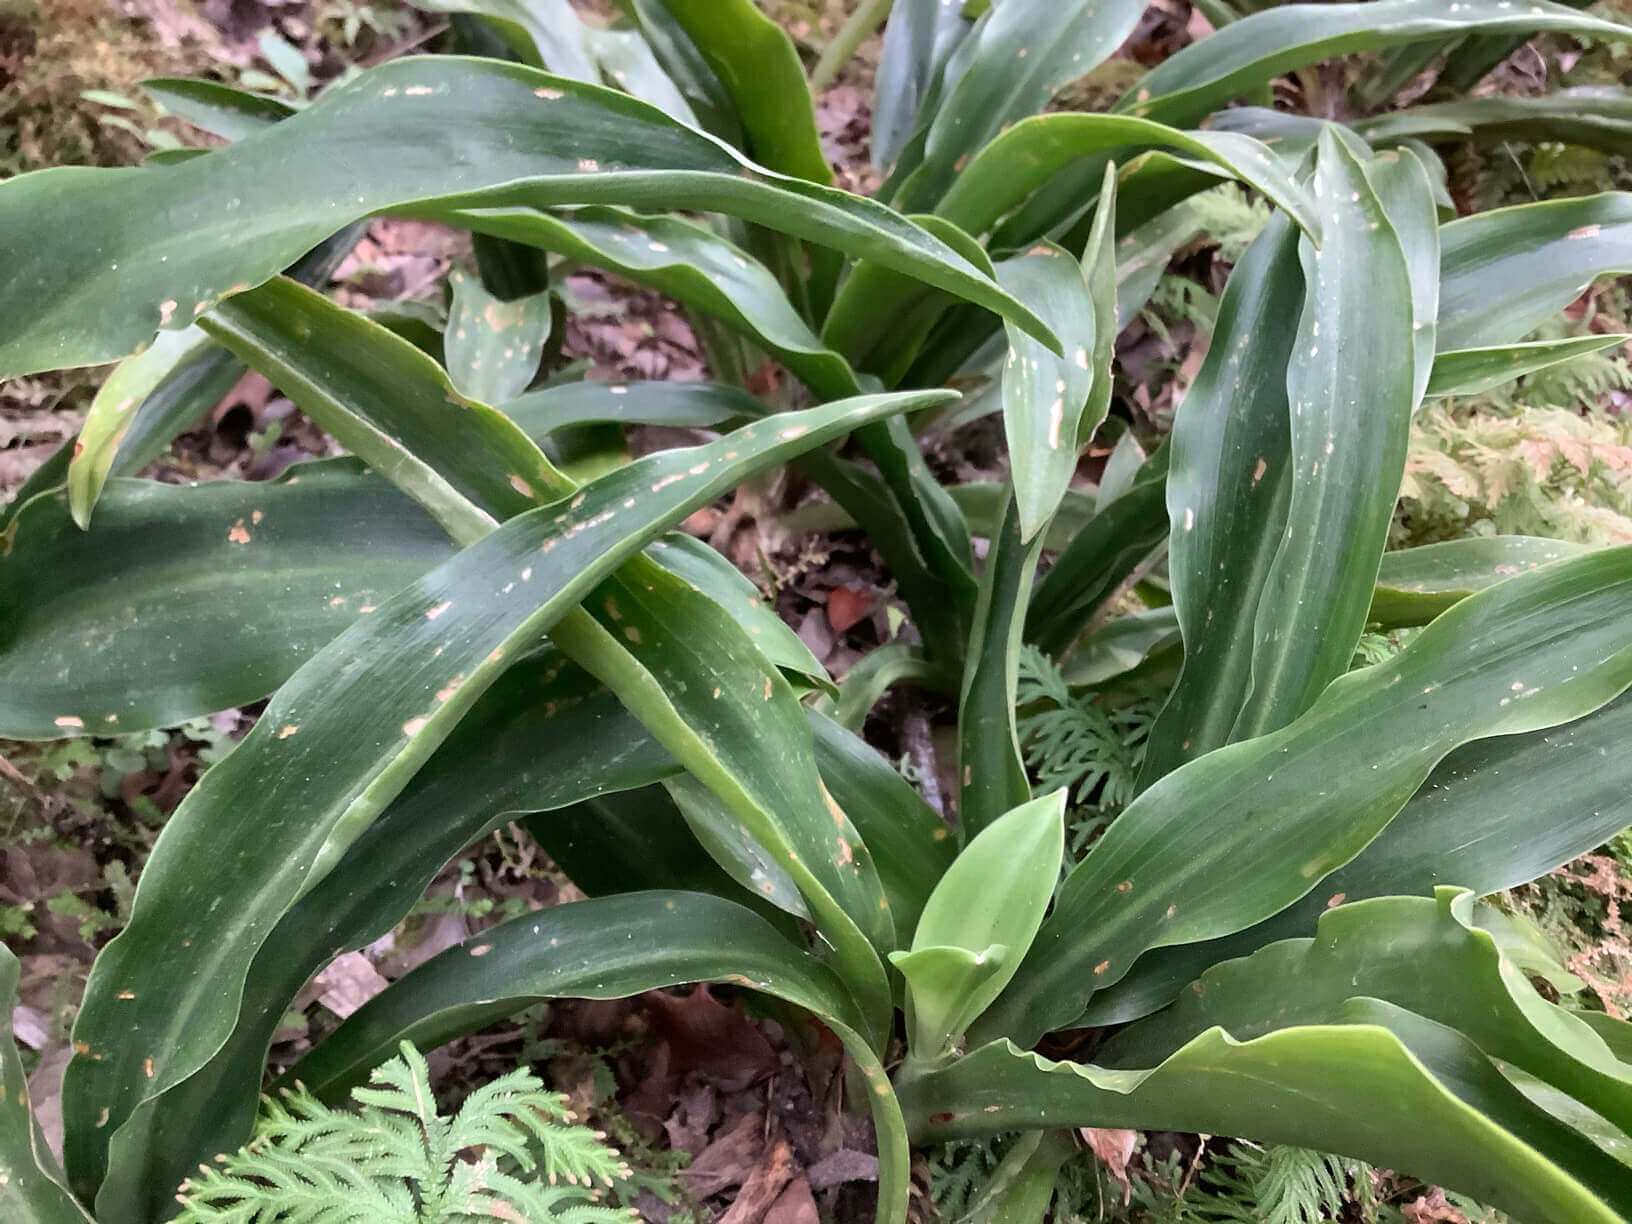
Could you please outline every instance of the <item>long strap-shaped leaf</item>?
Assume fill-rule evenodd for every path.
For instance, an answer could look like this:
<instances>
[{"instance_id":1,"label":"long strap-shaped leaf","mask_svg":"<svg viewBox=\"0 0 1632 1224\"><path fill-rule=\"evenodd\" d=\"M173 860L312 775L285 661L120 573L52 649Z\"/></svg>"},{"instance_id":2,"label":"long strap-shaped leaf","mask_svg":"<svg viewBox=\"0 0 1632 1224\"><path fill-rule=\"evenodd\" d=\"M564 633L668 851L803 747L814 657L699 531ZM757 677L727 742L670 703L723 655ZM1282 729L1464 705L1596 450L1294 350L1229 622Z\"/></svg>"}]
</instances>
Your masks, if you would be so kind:
<instances>
[{"instance_id":1,"label":"long strap-shaped leaf","mask_svg":"<svg viewBox=\"0 0 1632 1224\"><path fill-rule=\"evenodd\" d=\"M0 292L0 377L123 357L165 326L180 326L223 298L274 276L279 268L353 219L396 208L428 215L459 206L618 203L727 212L894 267L1021 320L1045 338L1048 330L943 244L880 205L753 166L728 147L625 95L507 63L416 56L374 68L301 113L225 148L177 165L123 170L58 169L16 178L0 189L0 250L11 272ZM291 185L287 191L246 193L243 184L275 177ZM100 235L100 242L64 245L56 238L66 232ZM368 149L366 163L336 156L335 149Z\"/></svg>"},{"instance_id":2,"label":"long strap-shaped leaf","mask_svg":"<svg viewBox=\"0 0 1632 1224\"><path fill-rule=\"evenodd\" d=\"M922 105L935 89L946 59L972 28L960 5L947 5L938 0L895 0L891 7L876 74L871 137L872 163L888 175L901 149L919 123Z\"/></svg>"},{"instance_id":3,"label":"long strap-shaped leaf","mask_svg":"<svg viewBox=\"0 0 1632 1224\"><path fill-rule=\"evenodd\" d=\"M0 943L0 1208L6 1220L15 1224L91 1224L91 1218L66 1190L60 1170L34 1114L25 1074L13 1036L12 1017L20 968L17 958Z\"/></svg>"},{"instance_id":4,"label":"long strap-shaped leaf","mask_svg":"<svg viewBox=\"0 0 1632 1224\"><path fill-rule=\"evenodd\" d=\"M1582 356L1632 342L1632 334L1595 335L1441 352L1435 358L1426 393L1429 397L1454 395L1467 396L1479 395L1524 376Z\"/></svg>"},{"instance_id":5,"label":"long strap-shaped leaf","mask_svg":"<svg viewBox=\"0 0 1632 1224\"><path fill-rule=\"evenodd\" d=\"M302 986L333 957L381 938L408 913L438 870L464 847L522 813L554 809L620 788L650 784L678 768L613 697L552 650L513 666L479 699L455 730L372 825L350 846L337 867L283 915L251 963L236 1020L226 1042L194 1074L143 1102L112 1138L108 1174L101 1191L103 1224L141 1224L164 1215L178 1182L221 1147L230 1148L248 1139L267 1050L281 1018Z\"/></svg>"},{"instance_id":6,"label":"long strap-shaped leaf","mask_svg":"<svg viewBox=\"0 0 1632 1224\"><path fill-rule=\"evenodd\" d=\"M643 216L612 208L588 207L562 213L545 213L531 209L472 210L459 217L473 226L617 272L720 319L770 352L821 398L837 398L861 392L855 373L839 354L827 349L793 308L774 276L759 260L703 227L665 216Z\"/></svg>"},{"instance_id":7,"label":"long strap-shaped leaf","mask_svg":"<svg viewBox=\"0 0 1632 1224\"><path fill-rule=\"evenodd\" d=\"M1179 676L1150 733L1139 785L1146 786L1186 762L1228 742L1250 684L1252 659L1248 648L1263 587L1285 529L1291 446L1287 372L1297 341L1298 314L1304 297L1297 231L1284 217L1275 217L1229 274L1208 354L1175 415L1166 485L1167 514L1173 524L1168 565L1174 606L1186 648Z\"/></svg>"},{"instance_id":8,"label":"long strap-shaped leaf","mask_svg":"<svg viewBox=\"0 0 1632 1224\"><path fill-rule=\"evenodd\" d=\"M468 544L505 519L526 510L565 486L565 479L514 422L495 409L461 398L437 363L407 341L291 280L277 279L227 301L200 324L220 342L283 389L333 436L430 511L455 539Z\"/></svg>"},{"instance_id":9,"label":"long strap-shaped leaf","mask_svg":"<svg viewBox=\"0 0 1632 1224\"><path fill-rule=\"evenodd\" d=\"M404 495L345 459L298 465L279 480L262 483L221 481L190 488L127 479L109 482L91 531L74 526L59 496L38 500L19 514L15 548L0 560L0 735L25 740L114 733L166 725L264 697L318 649L397 590L449 558L455 548L435 523Z\"/></svg>"},{"instance_id":10,"label":"long strap-shaped leaf","mask_svg":"<svg viewBox=\"0 0 1632 1224\"><path fill-rule=\"evenodd\" d=\"M1632 820L1632 762L1618 748L1632 732L1632 699L1623 696L1593 713L1557 728L1472 742L1447 756L1399 813L1359 856L1323 879L1320 886L1267 920L1222 938L1152 950L1140 959L1126 979L1093 998L1083 1019L1087 1023L1115 1023L1137 1018L1167 1004L1208 966L1250 953L1277 940L1308 936L1327 907L1395 893L1425 895L1443 883L1455 883L1484 895L1530 881L1602 844Z\"/></svg>"},{"instance_id":11,"label":"long strap-shaped leaf","mask_svg":"<svg viewBox=\"0 0 1632 1224\"><path fill-rule=\"evenodd\" d=\"M897 946L887 900L868 851L848 819L824 789L817 769L811 734L792 689L759 652L751 636L712 600L676 576L650 566L632 567L603 584L586 606L597 623L558 627L554 639L602 680L699 783L707 787L797 886L817 927L833 946L866 1020L861 1030L880 1049L886 1042L891 1013L890 990L879 956ZM623 642L624 651L587 649L597 636Z\"/></svg>"},{"instance_id":12,"label":"long strap-shaped leaf","mask_svg":"<svg viewBox=\"0 0 1632 1224\"><path fill-rule=\"evenodd\" d=\"M877 1218L882 1224L902 1224L906 1219L909 1153L900 1109L882 1065L860 1033L865 1023L837 975L781 937L760 916L730 902L698 894L650 892L580 902L528 915L488 930L437 957L370 1001L289 1073L320 1093L333 1093L362 1078L379 1060L375 1051L404 1039L429 1048L544 999L559 997L617 998L683 982L720 981L773 995L815 1014L841 1038L865 1078L879 1146L879 1196Z\"/></svg>"},{"instance_id":13,"label":"long strap-shaped leaf","mask_svg":"<svg viewBox=\"0 0 1632 1224\"><path fill-rule=\"evenodd\" d=\"M1632 39L1632 29L1541 0L1463 0L1453 8L1442 0L1378 0L1374 3L1288 4L1248 16L1181 50L1149 73L1117 104L1117 109L1178 125L1190 125L1255 87L1296 68L1334 56L1468 34L1513 33L1527 38L1546 31L1612 39Z\"/></svg>"},{"instance_id":14,"label":"long strap-shaped leaf","mask_svg":"<svg viewBox=\"0 0 1632 1224\"><path fill-rule=\"evenodd\" d=\"M1291 440L1287 525L1265 579L1254 622L1252 681L1231 738L1244 738L1280 727L1306 709L1332 679L1346 672L1363 627L1403 471L1413 405L1412 284L1400 237L1350 151L1328 130L1321 135L1313 189L1321 210L1322 248L1300 242L1306 297L1287 374ZM1193 529L1189 515L1174 530Z\"/></svg>"},{"instance_id":15,"label":"long strap-shaped leaf","mask_svg":"<svg viewBox=\"0 0 1632 1224\"><path fill-rule=\"evenodd\" d=\"M1576 298L1599 276L1632 271L1632 194L1617 192L1517 206L1483 213L1446 224L1441 231L1441 293L1437 344L1444 351L1498 346L1518 340Z\"/></svg>"},{"instance_id":16,"label":"long strap-shaped leaf","mask_svg":"<svg viewBox=\"0 0 1632 1224\"><path fill-rule=\"evenodd\" d=\"M141 880L130 926L98 958L76 1031L80 1052L71 1065L64 1100L76 1146L68 1157L75 1183L89 1192L106 1169L104 1141L141 1100L179 1081L198 1067L230 1032L248 963L283 911L328 871L348 845L379 813L517 651L561 619L599 581L665 529L757 470L889 413L943 400L943 393L855 399L747 427L708 446L651 456L600 479L563 507L544 507L517 517L379 606L308 662L278 693L246 740L200 783L169 822ZM168 984L163 993L146 988L157 977ZM233 922L222 928L226 903Z\"/></svg>"},{"instance_id":17,"label":"long strap-shaped leaf","mask_svg":"<svg viewBox=\"0 0 1632 1224\"><path fill-rule=\"evenodd\" d=\"M1557 142L1597 148L1613 154L1621 152L1632 133L1632 92L1617 86L1584 86L1535 97L1493 95L1411 107L1354 122L1354 129L1374 144L1414 138L1434 143L1473 140L1485 142L1518 141L1526 143Z\"/></svg>"},{"instance_id":18,"label":"long strap-shaped leaf","mask_svg":"<svg viewBox=\"0 0 1632 1224\"><path fill-rule=\"evenodd\" d=\"M1097 1057L1108 1066L1151 1067L1215 1024L1242 1041L1291 1025L1332 1023L1343 1002L1358 995L1379 998L1462 1032L1490 1056L1522 1068L1587 1105L1623 1130L1632 1130L1632 1068L1620 1063L1597 1035L1565 1009L1544 999L1473 918L1473 893L1445 887L1434 897L1388 897L1342 906L1323 914L1313 937L1278 942L1246 958L1213 966L1173 1007L1119 1032Z\"/></svg>"},{"instance_id":19,"label":"long strap-shaped leaf","mask_svg":"<svg viewBox=\"0 0 1632 1224\"><path fill-rule=\"evenodd\" d=\"M1009 0L989 9L949 61L939 103L904 152L883 194L904 211L929 211L939 201L967 161L999 133L1003 125L1039 112L1056 91L1108 58L1134 28L1145 5L1135 0Z\"/></svg>"},{"instance_id":20,"label":"long strap-shaped leaf","mask_svg":"<svg viewBox=\"0 0 1632 1224\"><path fill-rule=\"evenodd\" d=\"M999 1040L901 1090L902 1102L917 1136L926 1139L1043 1126L1131 1127L1217 1133L1348 1153L1460 1190L1529 1220L1576 1224L1618 1224L1625 1218L1625 1168L1580 1134L1527 1100L1473 1044L1454 1031L1375 1000L1355 999L1344 1006L1333 1025L1290 1027L1244 1043L1213 1027L1152 1070L1128 1071L1052 1061Z\"/></svg>"},{"instance_id":21,"label":"long strap-shaped leaf","mask_svg":"<svg viewBox=\"0 0 1632 1224\"><path fill-rule=\"evenodd\" d=\"M1009 1033L1030 1040L1078 1015L1095 989L1119 980L1148 948L1209 938L1257 923L1308 892L1324 876L1352 859L1385 827L1447 752L1474 739L1539 729L1577 718L1608 702L1632 682L1632 640L1625 627L1632 610L1632 549L1616 549L1567 560L1510 579L1466 600L1434 621L1394 661L1339 678L1304 716L1278 732L1218 750L1168 775L1127 808L1063 884L1057 905L1011 989L985 1018L986 1034Z\"/></svg>"},{"instance_id":22,"label":"long strap-shaped leaf","mask_svg":"<svg viewBox=\"0 0 1632 1224\"><path fill-rule=\"evenodd\" d=\"M982 147L938 205L935 212L977 235L985 231L1059 172L1084 159L1123 148L1122 161L1152 147L1181 150L1212 163L1255 188L1295 219L1301 228L1318 239L1319 225L1313 201L1268 146L1247 135L1227 132L1189 132L1129 116L1064 112L1025 118Z\"/></svg>"}]
</instances>

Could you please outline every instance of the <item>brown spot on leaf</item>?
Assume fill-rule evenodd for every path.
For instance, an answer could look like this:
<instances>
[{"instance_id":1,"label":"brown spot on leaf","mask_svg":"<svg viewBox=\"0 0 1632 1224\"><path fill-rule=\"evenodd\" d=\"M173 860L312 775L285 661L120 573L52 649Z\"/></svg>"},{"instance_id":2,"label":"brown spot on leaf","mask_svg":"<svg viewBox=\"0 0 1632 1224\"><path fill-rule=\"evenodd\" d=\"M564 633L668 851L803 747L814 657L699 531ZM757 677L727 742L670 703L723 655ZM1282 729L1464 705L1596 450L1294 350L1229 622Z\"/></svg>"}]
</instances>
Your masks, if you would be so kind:
<instances>
[{"instance_id":1,"label":"brown spot on leaf","mask_svg":"<svg viewBox=\"0 0 1632 1224\"><path fill-rule=\"evenodd\" d=\"M1338 892L1333 894L1326 903L1326 908L1331 909L1342 905L1346 899L1346 894L1342 892Z\"/></svg>"},{"instance_id":2,"label":"brown spot on leaf","mask_svg":"<svg viewBox=\"0 0 1632 1224\"><path fill-rule=\"evenodd\" d=\"M54 725L64 728L78 729L84 726L82 719L75 716L59 716L54 719Z\"/></svg>"},{"instance_id":3,"label":"brown spot on leaf","mask_svg":"<svg viewBox=\"0 0 1632 1224\"><path fill-rule=\"evenodd\" d=\"M486 955L492 951L492 945L488 944L480 944L471 948L470 955L474 957L481 957Z\"/></svg>"},{"instance_id":4,"label":"brown spot on leaf","mask_svg":"<svg viewBox=\"0 0 1632 1224\"><path fill-rule=\"evenodd\" d=\"M281 740L288 738L296 733L298 729L297 725L293 724L286 724L278 731L277 738Z\"/></svg>"},{"instance_id":5,"label":"brown spot on leaf","mask_svg":"<svg viewBox=\"0 0 1632 1224\"><path fill-rule=\"evenodd\" d=\"M1111 963L1108 959L1102 961L1096 965L1093 971L1096 976L1103 975L1109 968Z\"/></svg>"},{"instance_id":6,"label":"brown spot on leaf","mask_svg":"<svg viewBox=\"0 0 1632 1224\"><path fill-rule=\"evenodd\" d=\"M451 601L444 601L430 608L426 612L426 618L433 621L438 618L453 606Z\"/></svg>"},{"instance_id":7,"label":"brown spot on leaf","mask_svg":"<svg viewBox=\"0 0 1632 1224\"><path fill-rule=\"evenodd\" d=\"M929 1120L932 1125L944 1125L952 1122L956 1120L958 1116L955 1112L942 1112L933 1114L930 1116Z\"/></svg>"},{"instance_id":8,"label":"brown spot on leaf","mask_svg":"<svg viewBox=\"0 0 1632 1224\"><path fill-rule=\"evenodd\" d=\"M150 1057L143 1059L142 1067L143 1071L145 1077L150 1079L154 1077L155 1072L153 1059Z\"/></svg>"},{"instance_id":9,"label":"brown spot on leaf","mask_svg":"<svg viewBox=\"0 0 1632 1224\"><path fill-rule=\"evenodd\" d=\"M238 544L246 544L250 542L252 537L244 519L239 518L229 530L228 535L229 541Z\"/></svg>"}]
</instances>

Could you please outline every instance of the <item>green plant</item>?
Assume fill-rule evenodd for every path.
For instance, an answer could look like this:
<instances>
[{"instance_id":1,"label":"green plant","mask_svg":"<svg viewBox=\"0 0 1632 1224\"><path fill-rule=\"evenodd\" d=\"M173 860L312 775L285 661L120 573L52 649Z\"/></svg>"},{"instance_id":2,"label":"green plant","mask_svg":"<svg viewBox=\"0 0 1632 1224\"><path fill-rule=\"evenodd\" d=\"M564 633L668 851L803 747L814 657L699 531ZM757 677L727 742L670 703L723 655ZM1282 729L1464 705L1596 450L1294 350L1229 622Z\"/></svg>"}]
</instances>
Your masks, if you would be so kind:
<instances>
[{"instance_id":1,"label":"green plant","mask_svg":"<svg viewBox=\"0 0 1632 1224\"><path fill-rule=\"evenodd\" d=\"M519 1068L474 1090L452 1118L439 1116L424 1058L406 1041L396 1056L371 1072L368 1085L352 1089L356 1112L331 1109L298 1086L265 1100L252 1142L181 1184L179 1222L258 1220L270 1224L385 1224L492 1219L564 1220L580 1224L613 1224L633 1218L632 1213L595 1204L597 1192L628 1172L619 1153L605 1144L602 1135L575 1123L562 1095L548 1092L530 1071Z\"/></svg>"},{"instance_id":2,"label":"green plant","mask_svg":"<svg viewBox=\"0 0 1632 1224\"><path fill-rule=\"evenodd\" d=\"M0 185L0 375L118 359L76 443L39 471L0 522L0 734L32 740L134 731L272 695L255 726L170 817L140 881L129 923L93 968L63 1093L69 1196L18 1111L5 1112L6 1200L28 1219L158 1220L198 1159L248 1135L272 1031L314 970L389 931L461 848L518 815L590 900L514 917L437 956L354 1014L291 1069L320 1101L335 1099L407 1040L427 1048L554 996L606 998L702 979L770 994L824 1022L846 1046L878 1136L880 1221L905 1220L911 1142L1022 1130L984 1204L1040 1218L1076 1126L1174 1129L1313 1146L1436 1180L1528 1219L1609 1224L1632 1213L1625 1170L1594 1139L1632 1129L1627 1025L1538 995L1473 903L1596 846L1625 823L1632 552L1503 535L1384 553L1419 403L1508 381L1624 337L1524 340L1599 276L1632 269L1632 195L1558 199L1441 223L1442 165L1426 141L1507 131L1506 113L1388 114L1349 125L1238 106L1290 72L1317 103L1324 58L1559 33L1625 41L1630 31L1560 6L1483 0L1277 6L1233 21L1149 71L1109 114L1036 113L1061 84L1102 64L1140 19L1135 0L1011 0L983 9L901 0L886 32L874 145L887 175L877 201L833 190L794 46L746 0L631 0L622 24L592 32L564 5L436 0L475 57L415 56L367 71L301 109L205 83L163 83L164 104L231 143L129 172L49 171ZM669 529L750 477L786 462L831 496L884 556L909 623L839 685L720 555ZM1169 211L1222 179L1239 180L1274 207L1223 288L1211 343L1162 445L1117 445L1092 496L1075 487L1079 459L1112 413L1117 330L1140 309L1188 222ZM1062 881L1065 794L1033 794L1014 707L1026 643L1107 706L1165 688L1129 801ZM548 345L562 262L621 274L683 304L717 382L613 386L571 381ZM266 376L353 454L264 483L173 487L128 478L237 379L243 362ZM471 229L479 275L455 288L455 325L343 310L310 288L352 224L388 212ZM910 681L957 699L957 834L853 729L890 684ZM994 498L937 482L912 432L1000 409L1011 471ZM717 439L628 462L578 430L643 422L719 429ZM1575 97L1523 122L1591 143L1619 103ZM1033 1052L1052 1030L1112 1025L1088 1063ZM1374 667L1349 670L1367 625L1422 630ZM1167 588L1173 609L1121 616L1129 590Z\"/></svg>"}]
</instances>

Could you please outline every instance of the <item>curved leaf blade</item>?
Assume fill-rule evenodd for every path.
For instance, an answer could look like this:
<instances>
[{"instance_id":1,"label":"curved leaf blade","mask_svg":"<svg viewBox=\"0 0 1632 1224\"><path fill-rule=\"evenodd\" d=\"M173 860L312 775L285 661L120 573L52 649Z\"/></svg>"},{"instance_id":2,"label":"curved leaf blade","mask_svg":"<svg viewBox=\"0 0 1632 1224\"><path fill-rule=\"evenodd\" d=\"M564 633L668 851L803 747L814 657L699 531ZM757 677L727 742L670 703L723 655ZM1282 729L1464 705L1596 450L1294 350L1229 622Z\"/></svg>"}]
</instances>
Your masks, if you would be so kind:
<instances>
[{"instance_id":1,"label":"curved leaf blade","mask_svg":"<svg viewBox=\"0 0 1632 1224\"><path fill-rule=\"evenodd\" d=\"M1519 4L1502 0L1463 0L1454 11L1439 0L1378 0L1374 3L1288 4L1246 16L1173 55L1145 76L1137 88L1118 102L1117 109L1187 126L1259 85L1296 68L1336 56L1470 34L1515 34L1526 38L1549 31L1615 40L1632 39L1632 29L1541 0Z\"/></svg>"},{"instance_id":2,"label":"curved leaf blade","mask_svg":"<svg viewBox=\"0 0 1632 1224\"><path fill-rule=\"evenodd\" d=\"M1404 468L1414 397L1412 281L1398 233L1364 175L1364 168L1328 128L1320 138L1314 193L1322 209L1323 247L1299 243L1307 294L1287 375L1291 438L1286 529L1265 578L1254 623L1252 679L1231 738L1240 739L1274 730L1306 710L1330 681L1347 671L1362 631Z\"/></svg>"},{"instance_id":3,"label":"curved leaf blade","mask_svg":"<svg viewBox=\"0 0 1632 1224\"><path fill-rule=\"evenodd\" d=\"M921 1137L949 1137L1033 1126L1089 1125L1236 1134L1258 1140L1344 1152L1450 1186L1526 1218L1617 1224L1625 1169L1577 1133L1528 1102L1472 1044L1455 1032L1381 1003L1354 1000L1334 1025L1292 1027L1243 1043L1211 1028L1154 1070L1121 1071L1050 1060L998 1041L902 1089L903 1104Z\"/></svg>"},{"instance_id":4,"label":"curved leaf blade","mask_svg":"<svg viewBox=\"0 0 1632 1224\"><path fill-rule=\"evenodd\" d=\"M1309 892L1321 878L1353 859L1378 835L1448 752L1471 740L1544 728L1584 716L1632 685L1632 649L1623 626L1632 602L1632 550L1613 550L1570 559L1512 578L1458 604L1429 625L1390 663L1348 674L1330 686L1307 714L1277 732L1214 751L1158 781L1127 808L1069 877L1027 963L983 1024L1030 1039L1079 1015L1096 989L1117 982L1149 948L1220 936L1260 921ZM1210 812L1206 822L1174 819L1180 813Z\"/></svg>"},{"instance_id":5,"label":"curved leaf blade","mask_svg":"<svg viewBox=\"0 0 1632 1224\"><path fill-rule=\"evenodd\" d=\"M458 207L614 203L725 212L886 264L1020 320L1044 337L1048 330L946 246L878 204L752 166L728 147L627 96L506 62L425 56L389 62L328 93L308 110L224 148L173 166L117 170L65 168L18 177L0 188L0 250L14 271L0 294L0 378L126 356L160 329L189 321L224 298L268 279L289 261L353 219L402 208L432 219ZM275 173L300 190L245 196L241 185ZM100 246L64 247L53 238L65 228L110 235ZM336 147L371 149L369 174L332 152Z\"/></svg>"},{"instance_id":6,"label":"curved leaf blade","mask_svg":"<svg viewBox=\"0 0 1632 1224\"><path fill-rule=\"evenodd\" d=\"M1248 135L1230 132L1185 131L1133 116L1061 112L1024 118L981 148L937 206L936 213L976 235L985 232L1057 174L1094 155L1128 149L1122 160L1153 147L1180 150L1213 164L1256 189L1293 218L1302 230L1318 238L1319 222L1313 201L1268 146Z\"/></svg>"},{"instance_id":7,"label":"curved leaf blade","mask_svg":"<svg viewBox=\"0 0 1632 1224\"><path fill-rule=\"evenodd\" d=\"M89 1193L105 1175L106 1141L142 1101L180 1081L204 1062L231 1032L249 963L281 914L325 875L503 670L505 659L569 614L588 591L655 536L757 470L894 411L942 401L944 393L864 398L779 417L776 429L752 425L707 446L651 456L613 472L583 490L567 507L547 506L519 516L391 598L320 651L280 689L250 735L196 787L169 822L141 880L131 922L97 960L75 1032L81 1051L70 1064L63 1102L75 1143L68 1160L75 1183ZM226 899L220 865L230 863L236 917L226 933L210 911ZM171 984L168 999L147 988L155 978ZM109 1125L93 1124L106 1107Z\"/></svg>"},{"instance_id":8,"label":"curved leaf blade","mask_svg":"<svg viewBox=\"0 0 1632 1224\"><path fill-rule=\"evenodd\" d=\"M618 998L685 982L718 981L768 993L813 1013L839 1036L867 1081L880 1154L878 1219L884 1224L905 1224L908 1193L906 1135L898 1104L882 1066L861 1035L864 1020L840 980L832 971L782 938L760 916L730 902L699 894L648 892L585 901L557 907L494 927L438 956L370 1001L289 1073L321 1093L333 1093L366 1075L382 1042L409 1040L428 1048L545 999L559 997Z\"/></svg>"},{"instance_id":9,"label":"curved leaf blade","mask_svg":"<svg viewBox=\"0 0 1632 1224\"><path fill-rule=\"evenodd\" d=\"M192 488L126 479L108 483L91 531L74 528L59 496L37 500L19 513L16 545L0 562L0 736L36 739L142 730L241 705L266 695L315 652L398 590L453 555L446 535L409 499L347 458L301 465L270 483L214 482Z\"/></svg>"}]
</instances>

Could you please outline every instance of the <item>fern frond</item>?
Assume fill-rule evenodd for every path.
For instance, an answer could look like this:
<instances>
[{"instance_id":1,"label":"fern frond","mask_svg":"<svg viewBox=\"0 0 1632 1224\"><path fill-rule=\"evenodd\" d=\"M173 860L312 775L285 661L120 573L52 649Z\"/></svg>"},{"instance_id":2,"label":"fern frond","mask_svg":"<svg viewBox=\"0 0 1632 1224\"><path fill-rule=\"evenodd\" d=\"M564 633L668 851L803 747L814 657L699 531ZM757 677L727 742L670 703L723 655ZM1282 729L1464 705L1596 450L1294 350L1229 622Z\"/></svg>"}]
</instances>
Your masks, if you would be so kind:
<instances>
[{"instance_id":1,"label":"fern frond","mask_svg":"<svg viewBox=\"0 0 1632 1224\"><path fill-rule=\"evenodd\" d=\"M426 1062L411 1044L402 1043L399 1056L377 1068L366 1085L352 1090L355 1111L330 1109L299 1085L264 1103L256 1137L237 1153L221 1157L181 1187L182 1224L417 1224L430 1221L511 1220L575 1224L627 1224L629 1213L597 1202L592 1186L631 1176L626 1164L599 1132L574 1124L562 1094L549 1092L529 1070L517 1069L472 1092L452 1120L439 1115Z\"/></svg>"},{"instance_id":2,"label":"fern frond","mask_svg":"<svg viewBox=\"0 0 1632 1224\"><path fill-rule=\"evenodd\" d=\"M1120 808L1132 799L1153 712L1140 703L1112 711L1102 707L1091 697L1075 696L1056 664L1036 647L1022 647L1018 668L1017 705L1028 712L1017 717L1017 729L1028 764L1036 773L1043 788L1066 787L1077 804L1097 803L1101 808Z\"/></svg>"}]
</instances>

